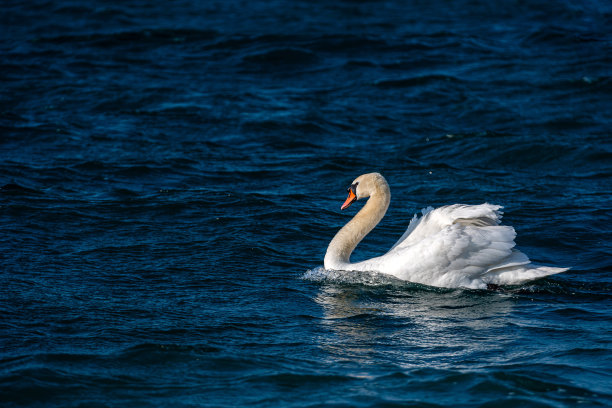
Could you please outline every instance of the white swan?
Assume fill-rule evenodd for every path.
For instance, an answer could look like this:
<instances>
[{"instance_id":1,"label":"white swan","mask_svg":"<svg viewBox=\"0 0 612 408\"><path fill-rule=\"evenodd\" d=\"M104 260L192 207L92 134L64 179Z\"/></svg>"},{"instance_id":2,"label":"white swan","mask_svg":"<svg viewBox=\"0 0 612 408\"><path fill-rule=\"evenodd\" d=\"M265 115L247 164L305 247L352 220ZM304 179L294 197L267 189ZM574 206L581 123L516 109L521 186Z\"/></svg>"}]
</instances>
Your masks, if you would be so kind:
<instances>
[{"instance_id":1,"label":"white swan","mask_svg":"<svg viewBox=\"0 0 612 408\"><path fill-rule=\"evenodd\" d=\"M513 227L499 225L501 220L501 206L488 204L474 205L455 204L434 209L430 207L424 211L421 218L414 216L406 231L393 247L385 255L356 263L350 263L349 258L356 246L384 217L390 202L390 189L384 177L378 173L359 175L348 189L349 195L341 209L345 209L357 200L370 197L364 207L337 233L328 246L324 261L324 267L329 270L370 271L388 274L407 281L441 287L487 288L487 285L514 285L565 271L570 268L547 267L531 264L527 256L514 248L516 234Z\"/></svg>"}]
</instances>

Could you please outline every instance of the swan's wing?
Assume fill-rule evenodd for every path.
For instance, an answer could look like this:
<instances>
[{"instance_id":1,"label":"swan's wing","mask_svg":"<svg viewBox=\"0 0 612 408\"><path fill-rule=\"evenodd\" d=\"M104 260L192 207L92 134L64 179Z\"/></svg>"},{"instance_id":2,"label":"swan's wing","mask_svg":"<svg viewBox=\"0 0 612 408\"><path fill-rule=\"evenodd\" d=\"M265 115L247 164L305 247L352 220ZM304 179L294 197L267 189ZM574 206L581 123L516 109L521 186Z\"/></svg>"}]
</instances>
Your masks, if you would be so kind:
<instances>
[{"instance_id":1,"label":"swan's wing","mask_svg":"<svg viewBox=\"0 0 612 408\"><path fill-rule=\"evenodd\" d=\"M420 224L428 213L434 210L431 206L421 210L423 216L419 218L416 213L411 220L407 229L397 242L392 246L391 251L403 242Z\"/></svg>"},{"instance_id":2,"label":"swan's wing","mask_svg":"<svg viewBox=\"0 0 612 408\"><path fill-rule=\"evenodd\" d=\"M434 209L430 207L422 210L422 217L419 218L415 213L407 229L400 239L396 242L389 252L406 247L411 246L436 234L445 228L454 224L478 226L494 226L500 224L502 216L501 206L488 204L476 205L469 205L455 204Z\"/></svg>"},{"instance_id":3,"label":"swan's wing","mask_svg":"<svg viewBox=\"0 0 612 408\"><path fill-rule=\"evenodd\" d=\"M480 287L484 284L482 279L488 271L497 267L505 268L510 266L529 262L527 258L519 252L512 249L515 245L514 240L516 234L512 226L491 226L481 227L456 223L444 227L437 232L411 245L398 246L384 256L379 258L383 271L404 279L436 286L449 287Z\"/></svg>"}]
</instances>

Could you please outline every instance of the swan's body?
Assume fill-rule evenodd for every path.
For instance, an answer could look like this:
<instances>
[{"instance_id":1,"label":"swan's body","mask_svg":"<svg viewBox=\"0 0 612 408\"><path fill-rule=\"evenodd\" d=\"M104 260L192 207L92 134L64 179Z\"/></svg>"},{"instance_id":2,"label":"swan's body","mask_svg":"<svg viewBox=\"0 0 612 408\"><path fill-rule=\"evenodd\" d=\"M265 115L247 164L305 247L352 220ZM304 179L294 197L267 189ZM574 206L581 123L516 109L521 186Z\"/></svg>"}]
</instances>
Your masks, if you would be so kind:
<instances>
[{"instance_id":1,"label":"swan's body","mask_svg":"<svg viewBox=\"0 0 612 408\"><path fill-rule=\"evenodd\" d=\"M325 269L356 271L370 271L388 274L404 280L433 286L448 287L486 288L489 284L502 285L514 285L564 271L569 269L532 265L526 255L513 248L516 234L513 227L499 225L501 221L501 206L487 204L477 205L462 205L458 204L423 210L423 216L419 218L415 215L404 234L385 255L356 263L350 263L349 258L356 246L384 217L390 202L389 186L383 176L376 172L359 176L349 189L349 197L341 209L347 208L354 200L370 197L364 207L337 233L328 246L324 261Z\"/></svg>"}]
</instances>

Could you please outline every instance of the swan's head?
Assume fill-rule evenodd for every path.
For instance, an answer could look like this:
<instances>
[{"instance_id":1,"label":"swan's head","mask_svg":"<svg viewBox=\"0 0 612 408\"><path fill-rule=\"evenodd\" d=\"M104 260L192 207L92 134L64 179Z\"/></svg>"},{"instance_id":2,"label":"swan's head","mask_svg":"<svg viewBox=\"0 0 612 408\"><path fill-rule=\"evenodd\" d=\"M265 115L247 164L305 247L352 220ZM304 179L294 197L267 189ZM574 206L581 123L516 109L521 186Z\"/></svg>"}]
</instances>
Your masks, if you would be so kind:
<instances>
[{"instance_id":1,"label":"swan's head","mask_svg":"<svg viewBox=\"0 0 612 408\"><path fill-rule=\"evenodd\" d=\"M363 198L367 198L376 193L382 189L388 190L388 185L384 177L379 173L368 173L360 176L355 179L347 190L349 194L345 202L341 207L341 210L348 208L352 203Z\"/></svg>"}]
</instances>

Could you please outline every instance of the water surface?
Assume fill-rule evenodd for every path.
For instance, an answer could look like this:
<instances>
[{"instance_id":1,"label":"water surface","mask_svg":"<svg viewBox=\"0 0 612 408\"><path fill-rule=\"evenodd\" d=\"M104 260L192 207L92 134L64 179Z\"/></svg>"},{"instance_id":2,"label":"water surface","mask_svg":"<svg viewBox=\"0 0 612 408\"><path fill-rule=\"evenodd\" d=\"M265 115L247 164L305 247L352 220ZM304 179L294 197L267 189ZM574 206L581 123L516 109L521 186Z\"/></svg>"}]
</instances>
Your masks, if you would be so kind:
<instances>
[{"instance_id":1,"label":"water surface","mask_svg":"<svg viewBox=\"0 0 612 408\"><path fill-rule=\"evenodd\" d=\"M4 406L257 407L359 406L558 407L611 406L612 235L611 8L608 2L348 1L79 2L74 1L4 2L0 40L0 261L0 392ZM339 212L346 188L360 173L383 172L391 187L392 201L387 217L357 249L353 261L383 254L401 235L415 212L429 205L493 203L505 206L504 222L516 228L518 247L536 263L573 268L568 272L522 286L490 291L430 288L375 274L326 273L320 269L328 242L357 209Z\"/></svg>"}]
</instances>

